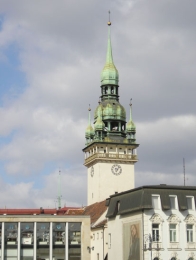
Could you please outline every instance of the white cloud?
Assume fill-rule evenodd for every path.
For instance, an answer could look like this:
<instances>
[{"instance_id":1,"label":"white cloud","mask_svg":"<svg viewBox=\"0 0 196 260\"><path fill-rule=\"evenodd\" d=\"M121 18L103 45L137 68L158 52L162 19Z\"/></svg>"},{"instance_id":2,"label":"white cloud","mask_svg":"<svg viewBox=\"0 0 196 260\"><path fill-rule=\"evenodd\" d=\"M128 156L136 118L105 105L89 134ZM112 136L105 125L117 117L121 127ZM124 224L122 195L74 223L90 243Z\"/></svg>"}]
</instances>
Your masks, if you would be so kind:
<instances>
[{"instance_id":1,"label":"white cloud","mask_svg":"<svg viewBox=\"0 0 196 260\"><path fill-rule=\"evenodd\" d=\"M87 107L90 102L93 111L97 104L100 94L100 73L105 61L105 55L107 43L107 10L111 8L113 53L115 62L120 74L120 102L128 107L129 99L133 97L133 113L137 128L137 141L141 144L138 150L139 161L136 165L136 184L141 176L144 183L159 183L171 179L173 175L180 174L182 167L182 158L186 156L187 166L187 172L191 177L195 168L195 155L193 143L196 137L195 97L196 93L195 82L196 55L195 46L195 17L193 13L195 2L188 5L181 1L151 1L122 1L118 0L111 2L109 7L104 1L68 1L57 1L43 0L38 4L34 1L28 2L24 0L12 1L7 0L0 3L0 8L4 17L0 34L0 56L2 62L12 62L7 56L6 50L12 45L16 47L20 63L19 68L26 76L26 86L21 93L13 97L8 92L0 109L0 135L2 139L6 138L6 142L1 142L0 161L5 168L5 173L14 177L23 178L33 178L31 182L19 182L15 184L3 183L5 190L3 198L11 208L11 198L16 197L19 201L17 205L36 206L49 206L56 192L49 194L56 177L53 169L48 170L43 189L37 188L39 180L38 173L47 168L50 163L54 163L54 168L62 165L65 170L64 180L66 195L70 204L82 204L81 195L85 193L85 184L82 149L85 143L84 136L88 115ZM22 191L24 186L25 201L22 197ZM9 189L13 190L13 196L8 194ZM39 205L41 197L44 205ZM178 12L173 16L176 7ZM17 194L19 188L21 193Z\"/></svg>"}]
</instances>

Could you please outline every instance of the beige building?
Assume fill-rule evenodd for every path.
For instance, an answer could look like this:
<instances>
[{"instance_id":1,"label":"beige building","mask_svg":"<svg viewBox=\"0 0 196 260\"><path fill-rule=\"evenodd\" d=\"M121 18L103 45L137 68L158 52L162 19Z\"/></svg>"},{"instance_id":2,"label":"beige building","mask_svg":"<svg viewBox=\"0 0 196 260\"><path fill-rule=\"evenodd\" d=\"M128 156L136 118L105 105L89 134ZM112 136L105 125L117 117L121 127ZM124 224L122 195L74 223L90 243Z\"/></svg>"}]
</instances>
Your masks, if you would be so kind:
<instances>
[{"instance_id":1,"label":"beige building","mask_svg":"<svg viewBox=\"0 0 196 260\"><path fill-rule=\"evenodd\" d=\"M24 214L25 210L21 210L21 216L20 214L20 210L17 210L17 215L6 213L0 216L0 233L1 237L0 252L0 259L13 260L77 260L81 259L90 260L90 255L87 248L90 247L90 216L74 216L73 209L71 215L69 215L68 209L66 215L48 214L41 213L41 214L36 213L31 215Z\"/></svg>"}]
</instances>

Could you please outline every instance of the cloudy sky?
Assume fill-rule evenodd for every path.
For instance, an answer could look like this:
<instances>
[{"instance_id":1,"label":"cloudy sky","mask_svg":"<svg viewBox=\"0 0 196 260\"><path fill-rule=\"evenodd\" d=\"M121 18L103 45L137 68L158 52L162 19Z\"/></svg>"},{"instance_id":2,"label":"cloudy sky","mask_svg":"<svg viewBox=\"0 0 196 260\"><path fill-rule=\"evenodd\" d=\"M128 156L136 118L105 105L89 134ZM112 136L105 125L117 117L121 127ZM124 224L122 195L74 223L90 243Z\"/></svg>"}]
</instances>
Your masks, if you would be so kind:
<instances>
[{"instance_id":1,"label":"cloudy sky","mask_svg":"<svg viewBox=\"0 0 196 260\"><path fill-rule=\"evenodd\" d=\"M138 154L139 160L135 167L136 186L165 183L183 185L183 156L186 161L186 185L196 185L196 101L196 15L196 0L131 0L60 0L56 1L50 0L33 1L23 0L0 0L0 6L0 174L0 208L29 207L55 207L57 194L59 168L61 172L62 196L62 205L73 206L86 205L86 169L83 165L84 157L82 150L85 142L84 134L88 118L88 106L90 102L93 112L96 107L100 93L100 73L104 65L106 55L108 10L111 9L113 55L115 64L119 71L120 101L129 112L129 99L133 98L133 116L137 129Z\"/></svg>"}]
</instances>

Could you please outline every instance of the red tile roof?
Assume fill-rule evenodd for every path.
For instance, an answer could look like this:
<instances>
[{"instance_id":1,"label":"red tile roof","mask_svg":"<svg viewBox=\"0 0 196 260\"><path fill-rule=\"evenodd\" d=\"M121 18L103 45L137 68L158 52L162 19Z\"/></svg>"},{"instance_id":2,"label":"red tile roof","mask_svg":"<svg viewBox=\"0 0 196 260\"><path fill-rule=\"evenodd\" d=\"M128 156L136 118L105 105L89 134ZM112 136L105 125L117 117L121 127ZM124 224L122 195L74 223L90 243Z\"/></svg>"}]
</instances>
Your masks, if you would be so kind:
<instances>
[{"instance_id":1,"label":"red tile roof","mask_svg":"<svg viewBox=\"0 0 196 260\"><path fill-rule=\"evenodd\" d=\"M91 219L91 224L95 223L104 213L107 209L106 202L104 199L104 201L95 203L86 207L85 209L84 207L84 211L83 215L90 215Z\"/></svg>"},{"instance_id":2,"label":"red tile roof","mask_svg":"<svg viewBox=\"0 0 196 260\"><path fill-rule=\"evenodd\" d=\"M79 208L71 207L63 207L65 208L57 209L42 209L44 208L36 209L0 209L0 215L38 215L42 214L53 215L62 215L66 214L66 212L70 210L75 210Z\"/></svg>"}]
</instances>

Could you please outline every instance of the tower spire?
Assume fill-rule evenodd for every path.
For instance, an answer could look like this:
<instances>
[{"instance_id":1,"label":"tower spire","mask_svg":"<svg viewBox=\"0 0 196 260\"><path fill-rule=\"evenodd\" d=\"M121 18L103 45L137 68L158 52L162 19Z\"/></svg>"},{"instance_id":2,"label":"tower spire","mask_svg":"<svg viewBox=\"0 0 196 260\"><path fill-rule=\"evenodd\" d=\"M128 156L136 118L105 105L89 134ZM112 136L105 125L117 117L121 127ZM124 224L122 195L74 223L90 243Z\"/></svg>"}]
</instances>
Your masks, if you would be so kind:
<instances>
[{"instance_id":1,"label":"tower spire","mask_svg":"<svg viewBox=\"0 0 196 260\"><path fill-rule=\"evenodd\" d=\"M89 127L91 124L91 112L90 103L89 105L89 109L88 107L89 115Z\"/></svg>"},{"instance_id":2,"label":"tower spire","mask_svg":"<svg viewBox=\"0 0 196 260\"><path fill-rule=\"evenodd\" d=\"M132 121L132 97L130 100L130 105L129 103L130 109L130 121Z\"/></svg>"},{"instance_id":3,"label":"tower spire","mask_svg":"<svg viewBox=\"0 0 196 260\"><path fill-rule=\"evenodd\" d=\"M86 139L86 143L88 143L93 139L94 135L94 130L92 126L91 125L91 110L90 105L89 103L89 107L88 109L89 113L88 118L88 125L86 129L85 135Z\"/></svg>"},{"instance_id":4,"label":"tower spire","mask_svg":"<svg viewBox=\"0 0 196 260\"><path fill-rule=\"evenodd\" d=\"M107 24L108 24L108 43L107 47L106 62L101 74L101 84L104 85L111 84L118 85L118 77L119 79L118 71L114 64L113 59L112 51L111 38L111 30L110 11L109 12L109 20Z\"/></svg>"}]
</instances>

